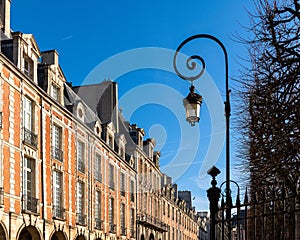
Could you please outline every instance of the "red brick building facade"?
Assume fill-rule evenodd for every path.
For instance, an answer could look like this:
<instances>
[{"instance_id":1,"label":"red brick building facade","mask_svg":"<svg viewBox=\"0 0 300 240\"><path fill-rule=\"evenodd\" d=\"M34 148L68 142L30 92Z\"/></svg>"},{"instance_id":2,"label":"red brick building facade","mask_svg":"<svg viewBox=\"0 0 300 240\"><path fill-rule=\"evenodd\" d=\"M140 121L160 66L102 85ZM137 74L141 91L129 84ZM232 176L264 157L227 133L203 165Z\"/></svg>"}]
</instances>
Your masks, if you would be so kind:
<instances>
[{"instance_id":1,"label":"red brick building facade","mask_svg":"<svg viewBox=\"0 0 300 240\"><path fill-rule=\"evenodd\" d=\"M164 176L159 167L159 153L154 151L155 141L151 139L144 140L144 131L135 125L131 125L115 110L114 118L107 120L100 110L106 107L105 97L99 100L96 112L89 99L83 100L84 96L79 97L78 88L73 88L67 82L58 61L58 54L55 50L41 52L33 36L17 32L10 32L10 0L1 1L1 19L2 23L1 38L0 67L0 205L0 239L36 240L43 239L59 240L80 239L166 239L196 240L199 227L195 212L191 209L187 209L184 202L167 193L172 188L172 184L163 182ZM113 94L115 101L111 103L112 109L117 109L117 83L107 82L96 85L107 94ZM166 209L172 209L172 218L165 214Z\"/></svg>"}]
</instances>

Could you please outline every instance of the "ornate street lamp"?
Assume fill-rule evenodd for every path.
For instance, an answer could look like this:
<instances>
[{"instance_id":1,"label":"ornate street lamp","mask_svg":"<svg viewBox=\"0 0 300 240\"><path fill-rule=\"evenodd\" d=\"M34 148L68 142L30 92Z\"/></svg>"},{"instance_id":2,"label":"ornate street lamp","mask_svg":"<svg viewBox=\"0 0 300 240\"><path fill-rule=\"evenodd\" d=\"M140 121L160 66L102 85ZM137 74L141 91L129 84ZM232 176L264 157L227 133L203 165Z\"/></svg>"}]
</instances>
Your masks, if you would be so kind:
<instances>
[{"instance_id":1,"label":"ornate street lamp","mask_svg":"<svg viewBox=\"0 0 300 240\"><path fill-rule=\"evenodd\" d=\"M228 56L225 47L221 41L217 38L211 35L207 34L198 34L188 38L181 43L178 47L175 53L173 61L174 70L179 77L183 79L191 82L190 94L184 99L184 104L186 111L186 119L193 127L200 119L200 108L202 101L202 97L195 93L195 89L192 82L198 79L203 75L205 68L205 61L201 56L197 55L193 55L188 58L186 62L187 69L191 71L195 71L200 64L196 64L195 60L201 63L202 67L199 73L191 76L187 76L179 72L177 65L177 60L178 54L183 46L189 42L195 39L209 39L214 41L221 47L224 54L225 60L225 76L226 96L225 107L226 129L226 187L225 191L226 195L226 201L227 205L226 210L226 217L228 230L228 234L227 238L231 240L231 226L230 222L231 214L231 207L230 174L230 136L229 132L230 112L230 93L228 79Z\"/></svg>"},{"instance_id":2,"label":"ornate street lamp","mask_svg":"<svg viewBox=\"0 0 300 240\"><path fill-rule=\"evenodd\" d=\"M202 102L202 96L196 93L195 92L195 87L192 85L191 84L190 91L190 92L187 97L183 99L183 103L186 111L186 120L192 125L190 126L194 126L196 122L199 122L200 118L200 109Z\"/></svg>"}]
</instances>

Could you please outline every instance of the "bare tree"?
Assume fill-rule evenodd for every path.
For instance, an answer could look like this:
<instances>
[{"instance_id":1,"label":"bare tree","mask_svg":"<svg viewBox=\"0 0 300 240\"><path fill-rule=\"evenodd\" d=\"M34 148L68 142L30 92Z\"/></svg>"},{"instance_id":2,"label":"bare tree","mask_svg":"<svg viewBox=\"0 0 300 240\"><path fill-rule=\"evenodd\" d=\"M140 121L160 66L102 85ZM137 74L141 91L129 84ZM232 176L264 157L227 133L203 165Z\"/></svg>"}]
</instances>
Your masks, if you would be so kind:
<instances>
[{"instance_id":1,"label":"bare tree","mask_svg":"<svg viewBox=\"0 0 300 240\"><path fill-rule=\"evenodd\" d=\"M300 177L300 73L300 2L296 0L254 0L256 8L255 13L249 13L251 23L250 30L252 37L247 39L243 38L243 43L247 45L250 67L243 70L240 79L243 86L242 92L244 107L240 115L241 129L243 133L242 152L245 166L250 169L250 186L252 199L265 201L282 195L284 190L284 194L296 195L299 191ZM278 209L282 206L279 202Z\"/></svg>"}]
</instances>

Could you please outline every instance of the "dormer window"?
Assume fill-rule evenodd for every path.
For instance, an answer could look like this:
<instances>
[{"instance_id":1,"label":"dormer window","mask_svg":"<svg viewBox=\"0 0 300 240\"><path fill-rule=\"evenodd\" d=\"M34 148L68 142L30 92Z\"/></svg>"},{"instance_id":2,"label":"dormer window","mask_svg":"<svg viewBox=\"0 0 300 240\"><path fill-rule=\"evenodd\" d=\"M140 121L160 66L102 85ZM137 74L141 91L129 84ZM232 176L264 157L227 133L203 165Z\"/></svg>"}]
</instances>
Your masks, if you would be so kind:
<instances>
[{"instance_id":1,"label":"dormer window","mask_svg":"<svg viewBox=\"0 0 300 240\"><path fill-rule=\"evenodd\" d=\"M149 138L143 142L144 148L145 153L146 153L151 160L153 160L153 153L154 147L156 144L154 139L153 138Z\"/></svg>"},{"instance_id":2,"label":"dormer window","mask_svg":"<svg viewBox=\"0 0 300 240\"><path fill-rule=\"evenodd\" d=\"M125 158L125 152L126 140L124 134L117 134L116 138L116 142L118 145L118 153L124 160Z\"/></svg>"},{"instance_id":3,"label":"dormer window","mask_svg":"<svg viewBox=\"0 0 300 240\"><path fill-rule=\"evenodd\" d=\"M119 153L122 158L125 158L125 148L126 147L122 146L120 148L120 153Z\"/></svg>"},{"instance_id":4,"label":"dormer window","mask_svg":"<svg viewBox=\"0 0 300 240\"><path fill-rule=\"evenodd\" d=\"M143 147L143 138L141 134L139 134L139 140L138 145L141 147Z\"/></svg>"},{"instance_id":5,"label":"dormer window","mask_svg":"<svg viewBox=\"0 0 300 240\"><path fill-rule=\"evenodd\" d=\"M101 128L101 124L99 120L98 119L95 123L94 128L94 132L97 136L101 138L102 129Z\"/></svg>"},{"instance_id":6,"label":"dormer window","mask_svg":"<svg viewBox=\"0 0 300 240\"><path fill-rule=\"evenodd\" d=\"M153 147L150 143L149 145L149 158L152 159L153 159Z\"/></svg>"},{"instance_id":7,"label":"dormer window","mask_svg":"<svg viewBox=\"0 0 300 240\"><path fill-rule=\"evenodd\" d=\"M109 134L108 137L108 142L107 142L110 147L113 148L114 144L113 143L113 136Z\"/></svg>"},{"instance_id":8,"label":"dormer window","mask_svg":"<svg viewBox=\"0 0 300 240\"><path fill-rule=\"evenodd\" d=\"M58 87L55 83L54 85L53 83L52 88L51 94L52 98L53 98L57 101L61 100L60 99L60 90L59 85Z\"/></svg>"},{"instance_id":9,"label":"dormer window","mask_svg":"<svg viewBox=\"0 0 300 240\"><path fill-rule=\"evenodd\" d=\"M28 77L33 78L33 62L29 57L25 55L23 61L23 69L24 75L25 73Z\"/></svg>"},{"instance_id":10,"label":"dormer window","mask_svg":"<svg viewBox=\"0 0 300 240\"><path fill-rule=\"evenodd\" d=\"M114 145L115 138L114 140L115 134L115 129L111 121L110 123L104 124L102 126L102 138L106 143L108 146L114 150L115 150Z\"/></svg>"},{"instance_id":11,"label":"dormer window","mask_svg":"<svg viewBox=\"0 0 300 240\"><path fill-rule=\"evenodd\" d=\"M95 130L98 135L100 134L100 127L97 126Z\"/></svg>"},{"instance_id":12,"label":"dormer window","mask_svg":"<svg viewBox=\"0 0 300 240\"><path fill-rule=\"evenodd\" d=\"M78 109L78 114L79 118L82 118L83 116L83 112L81 108Z\"/></svg>"},{"instance_id":13,"label":"dormer window","mask_svg":"<svg viewBox=\"0 0 300 240\"><path fill-rule=\"evenodd\" d=\"M74 115L83 122L85 121L85 107L81 101L79 101L75 103Z\"/></svg>"}]
</instances>

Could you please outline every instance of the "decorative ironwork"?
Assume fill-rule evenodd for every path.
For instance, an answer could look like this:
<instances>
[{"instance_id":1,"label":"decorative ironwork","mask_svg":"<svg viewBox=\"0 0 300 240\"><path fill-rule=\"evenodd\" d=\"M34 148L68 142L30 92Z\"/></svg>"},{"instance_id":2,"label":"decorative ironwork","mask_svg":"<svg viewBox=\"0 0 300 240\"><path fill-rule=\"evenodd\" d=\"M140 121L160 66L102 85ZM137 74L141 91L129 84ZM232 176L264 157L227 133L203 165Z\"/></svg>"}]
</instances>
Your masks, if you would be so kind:
<instances>
[{"instance_id":1,"label":"decorative ironwork","mask_svg":"<svg viewBox=\"0 0 300 240\"><path fill-rule=\"evenodd\" d=\"M25 128L24 129L24 143L28 144L35 148L37 148L37 135L32 132L32 131Z\"/></svg>"},{"instance_id":2,"label":"decorative ironwork","mask_svg":"<svg viewBox=\"0 0 300 240\"><path fill-rule=\"evenodd\" d=\"M241 239L245 240L250 239L300 239L300 233L298 230L300 229L300 192L288 193L284 187L281 189L277 189L277 194L268 191L257 193L249 200L247 190L242 203L238 192L235 203L230 206L234 213L229 220L224 218L229 204L222 198L220 206L218 210L217 216L216 239L228 239L224 236L228 235L227 225L230 224L231 234L231 239Z\"/></svg>"},{"instance_id":3,"label":"decorative ironwork","mask_svg":"<svg viewBox=\"0 0 300 240\"><path fill-rule=\"evenodd\" d=\"M103 220L98 218L96 218L95 221L95 229L102 230L103 230Z\"/></svg>"},{"instance_id":4,"label":"decorative ironwork","mask_svg":"<svg viewBox=\"0 0 300 240\"><path fill-rule=\"evenodd\" d=\"M109 231L110 233L114 233L115 235L116 231L116 224L114 224L110 223L109 226Z\"/></svg>"},{"instance_id":5,"label":"decorative ironwork","mask_svg":"<svg viewBox=\"0 0 300 240\"><path fill-rule=\"evenodd\" d=\"M126 236L127 234L127 229L123 226L121 226L121 235Z\"/></svg>"},{"instance_id":6,"label":"decorative ironwork","mask_svg":"<svg viewBox=\"0 0 300 240\"><path fill-rule=\"evenodd\" d=\"M58 160L62 162L63 162L63 152L60 148L54 147L52 147L52 156L53 158Z\"/></svg>"},{"instance_id":7,"label":"decorative ironwork","mask_svg":"<svg viewBox=\"0 0 300 240\"><path fill-rule=\"evenodd\" d=\"M36 198L32 196L23 195L22 199L23 205L23 210L28 211L33 213L38 214L39 210L38 206L39 204L39 199Z\"/></svg>"},{"instance_id":8,"label":"decorative ironwork","mask_svg":"<svg viewBox=\"0 0 300 240\"><path fill-rule=\"evenodd\" d=\"M86 215L82 213L77 213L76 216L76 223L80 225L86 225Z\"/></svg>"},{"instance_id":9,"label":"decorative ironwork","mask_svg":"<svg viewBox=\"0 0 300 240\"><path fill-rule=\"evenodd\" d=\"M187 80L192 82L200 78L203 74L205 70L206 65L204 60L201 56L197 55L193 55L186 59L186 66L189 71L197 70L196 69L197 65L195 61L195 60L199 60L201 62L202 66L200 72L195 74L192 76L188 76L181 74L177 67L177 60L178 54L184 45L185 45L189 42L197 38L199 38L198 35L196 35L187 39L180 44L176 51L174 56L173 63L174 69L177 75L184 80Z\"/></svg>"},{"instance_id":10,"label":"decorative ironwork","mask_svg":"<svg viewBox=\"0 0 300 240\"><path fill-rule=\"evenodd\" d=\"M56 218L64 220L66 217L65 218L66 209L65 209L60 206L53 206L53 217Z\"/></svg>"},{"instance_id":11,"label":"decorative ironwork","mask_svg":"<svg viewBox=\"0 0 300 240\"><path fill-rule=\"evenodd\" d=\"M130 236L131 238L135 238L135 231L132 227L132 229L130 229Z\"/></svg>"},{"instance_id":12,"label":"decorative ironwork","mask_svg":"<svg viewBox=\"0 0 300 240\"><path fill-rule=\"evenodd\" d=\"M145 214L137 216L138 222L141 224L157 230L163 232L167 232L168 230L168 226L160 220L152 216L147 214Z\"/></svg>"}]
</instances>

